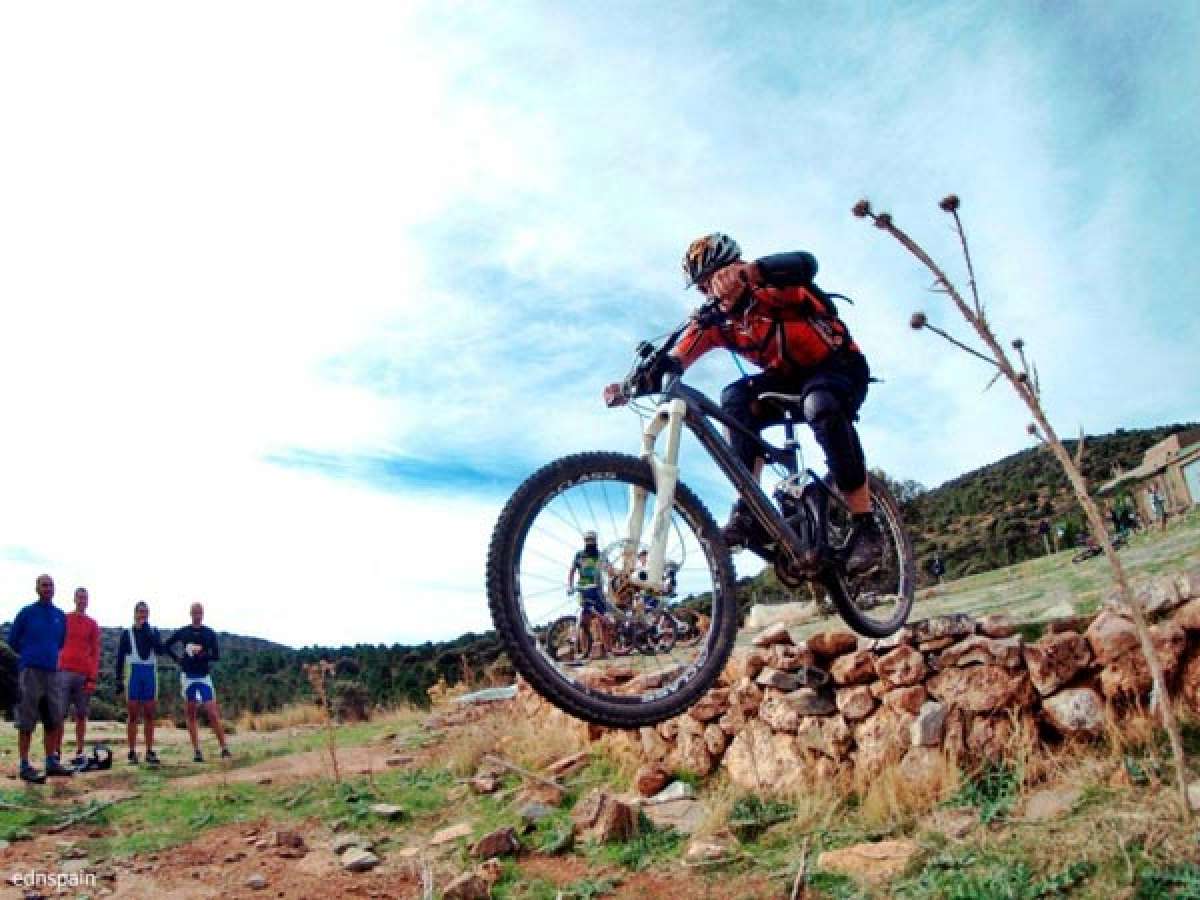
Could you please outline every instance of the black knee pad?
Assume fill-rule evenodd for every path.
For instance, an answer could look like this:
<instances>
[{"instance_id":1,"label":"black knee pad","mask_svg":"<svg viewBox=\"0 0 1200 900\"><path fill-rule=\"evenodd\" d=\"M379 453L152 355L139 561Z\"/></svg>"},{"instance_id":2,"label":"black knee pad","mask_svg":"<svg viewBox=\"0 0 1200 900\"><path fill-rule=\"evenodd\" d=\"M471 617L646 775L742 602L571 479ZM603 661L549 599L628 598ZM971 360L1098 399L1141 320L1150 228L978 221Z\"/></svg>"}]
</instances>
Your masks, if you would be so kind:
<instances>
[{"instance_id":1,"label":"black knee pad","mask_svg":"<svg viewBox=\"0 0 1200 900\"><path fill-rule=\"evenodd\" d=\"M844 492L856 489L865 482L866 475L864 454L856 430L838 397L830 390L818 389L808 393L804 399L802 411L805 419L812 427L816 440L825 452L827 464L839 489Z\"/></svg>"}]
</instances>

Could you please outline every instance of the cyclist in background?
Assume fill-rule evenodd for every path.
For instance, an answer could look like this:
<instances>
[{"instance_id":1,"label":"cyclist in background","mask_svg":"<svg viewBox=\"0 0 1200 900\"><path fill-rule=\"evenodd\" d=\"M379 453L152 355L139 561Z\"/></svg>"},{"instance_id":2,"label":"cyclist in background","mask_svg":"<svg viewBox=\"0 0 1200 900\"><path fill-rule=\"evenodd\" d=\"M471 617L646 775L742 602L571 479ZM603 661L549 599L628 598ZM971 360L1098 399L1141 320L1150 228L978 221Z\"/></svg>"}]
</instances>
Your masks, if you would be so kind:
<instances>
[{"instance_id":1,"label":"cyclist in background","mask_svg":"<svg viewBox=\"0 0 1200 900\"><path fill-rule=\"evenodd\" d=\"M567 583L568 596L578 591L580 607L579 627L594 634L593 621L599 621L602 640L598 643L601 649L608 647L607 606L603 590L603 577L608 568L607 561L603 559L598 547L598 537L596 531L590 530L584 533L584 548L575 554L568 572ZM593 642L593 650L597 648L597 642Z\"/></svg>"}]
</instances>

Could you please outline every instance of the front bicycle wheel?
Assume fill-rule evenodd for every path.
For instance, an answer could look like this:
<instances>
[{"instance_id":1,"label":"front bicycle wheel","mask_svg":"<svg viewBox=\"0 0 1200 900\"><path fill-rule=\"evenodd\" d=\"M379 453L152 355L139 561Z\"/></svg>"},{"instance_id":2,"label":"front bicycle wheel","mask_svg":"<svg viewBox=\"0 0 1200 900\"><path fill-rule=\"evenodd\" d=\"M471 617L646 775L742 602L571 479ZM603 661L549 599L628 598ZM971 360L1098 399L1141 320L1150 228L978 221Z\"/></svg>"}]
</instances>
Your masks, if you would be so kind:
<instances>
[{"instance_id":1,"label":"front bicycle wheel","mask_svg":"<svg viewBox=\"0 0 1200 900\"><path fill-rule=\"evenodd\" d=\"M868 484L876 523L885 539L883 553L878 568L859 576L852 576L840 571L829 572L821 579L830 599L846 623L862 635L878 638L888 637L905 625L911 611L915 589L915 560L910 538L904 526L898 505L884 482L873 475L868 475ZM829 538L831 546L844 545L850 538L850 520L846 511L831 504L829 524Z\"/></svg>"},{"instance_id":2,"label":"front bicycle wheel","mask_svg":"<svg viewBox=\"0 0 1200 900\"><path fill-rule=\"evenodd\" d=\"M672 585L651 586L638 583L636 553L649 538L656 497L653 474L648 462L621 453L585 453L562 458L538 470L513 494L495 526L488 553L487 586L492 619L514 666L533 688L564 711L592 723L627 728L651 725L684 712L714 684L731 650L737 628L734 566L714 520L696 495L683 484L677 485L668 528L666 560L677 569ZM604 602L625 604L645 590L676 591L708 624L696 642L684 648L674 641L654 647L654 652L621 658L588 659L586 666L571 666L548 650L542 634L566 613L563 586L587 531L597 532L599 546L611 548L604 561ZM637 547L630 541L631 527L640 535Z\"/></svg>"}]
</instances>

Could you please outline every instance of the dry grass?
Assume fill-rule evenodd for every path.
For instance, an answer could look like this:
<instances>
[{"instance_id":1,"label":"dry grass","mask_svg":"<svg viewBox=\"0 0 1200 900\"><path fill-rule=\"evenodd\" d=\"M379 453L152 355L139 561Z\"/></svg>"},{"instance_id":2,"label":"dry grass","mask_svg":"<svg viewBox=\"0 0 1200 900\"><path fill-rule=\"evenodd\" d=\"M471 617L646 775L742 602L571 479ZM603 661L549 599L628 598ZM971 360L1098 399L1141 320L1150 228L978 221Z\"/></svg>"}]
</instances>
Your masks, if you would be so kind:
<instances>
[{"instance_id":1,"label":"dry grass","mask_svg":"<svg viewBox=\"0 0 1200 900\"><path fill-rule=\"evenodd\" d=\"M320 726L324 724L325 718L322 708L314 703L292 703L275 712L258 713L242 712L236 720L236 727L243 732L272 732L294 727L311 725Z\"/></svg>"},{"instance_id":2,"label":"dry grass","mask_svg":"<svg viewBox=\"0 0 1200 900\"><path fill-rule=\"evenodd\" d=\"M487 716L456 731L454 739L448 748L444 766L457 777L466 777L475 773L484 755L497 753L510 761L532 770L538 770L561 758L586 748L588 744L582 728L547 727L546 723L529 719L514 706Z\"/></svg>"},{"instance_id":3,"label":"dry grass","mask_svg":"<svg viewBox=\"0 0 1200 900\"><path fill-rule=\"evenodd\" d=\"M902 770L898 764L888 766L874 776L858 775L855 779L855 792L860 799L857 817L863 825L872 828L893 828L910 824L918 817L927 813L956 792L963 777L954 759L945 753L930 754L930 764L916 777Z\"/></svg>"}]
</instances>

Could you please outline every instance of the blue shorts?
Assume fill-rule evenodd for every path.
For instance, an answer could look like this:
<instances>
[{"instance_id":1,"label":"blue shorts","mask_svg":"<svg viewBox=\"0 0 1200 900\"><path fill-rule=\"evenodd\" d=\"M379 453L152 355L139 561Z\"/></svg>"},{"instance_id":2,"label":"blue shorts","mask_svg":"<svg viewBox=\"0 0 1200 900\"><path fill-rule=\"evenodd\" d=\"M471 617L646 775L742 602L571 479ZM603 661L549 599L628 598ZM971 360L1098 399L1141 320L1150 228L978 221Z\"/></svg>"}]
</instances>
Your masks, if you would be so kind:
<instances>
[{"instance_id":1,"label":"blue shorts","mask_svg":"<svg viewBox=\"0 0 1200 900\"><path fill-rule=\"evenodd\" d=\"M659 605L659 600L657 596L650 594L644 594L641 599L645 610L650 611L656 610Z\"/></svg>"},{"instance_id":2,"label":"blue shorts","mask_svg":"<svg viewBox=\"0 0 1200 900\"><path fill-rule=\"evenodd\" d=\"M156 697L156 676L155 665L147 664L131 663L127 687L127 699L136 702L154 701Z\"/></svg>"},{"instance_id":3,"label":"blue shorts","mask_svg":"<svg viewBox=\"0 0 1200 900\"><path fill-rule=\"evenodd\" d=\"M181 686L184 699L189 702L205 703L213 701L215 697L214 688L210 676L195 677L181 673Z\"/></svg>"},{"instance_id":4,"label":"blue shorts","mask_svg":"<svg viewBox=\"0 0 1200 900\"><path fill-rule=\"evenodd\" d=\"M597 587L586 587L581 589L581 607L583 612L590 612L603 615L607 610L607 605L599 588Z\"/></svg>"}]
</instances>

